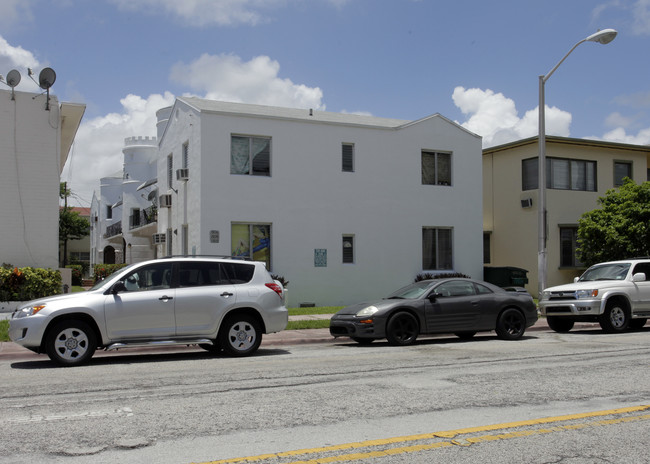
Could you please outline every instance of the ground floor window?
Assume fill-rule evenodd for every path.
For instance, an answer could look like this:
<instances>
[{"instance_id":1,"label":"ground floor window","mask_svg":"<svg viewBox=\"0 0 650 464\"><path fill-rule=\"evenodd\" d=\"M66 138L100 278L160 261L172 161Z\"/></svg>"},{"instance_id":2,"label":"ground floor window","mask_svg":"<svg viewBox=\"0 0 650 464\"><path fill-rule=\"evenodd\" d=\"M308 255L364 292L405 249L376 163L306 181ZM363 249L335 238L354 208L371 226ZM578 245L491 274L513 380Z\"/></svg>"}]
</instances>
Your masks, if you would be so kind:
<instances>
[{"instance_id":1,"label":"ground floor window","mask_svg":"<svg viewBox=\"0 0 650 464\"><path fill-rule=\"evenodd\" d=\"M354 263L354 235L343 235L342 240L342 258L343 256L342 263Z\"/></svg>"},{"instance_id":2,"label":"ground floor window","mask_svg":"<svg viewBox=\"0 0 650 464\"><path fill-rule=\"evenodd\" d=\"M257 224L233 223L231 226L231 252L232 256L250 259L265 262L268 270L271 270L271 224Z\"/></svg>"},{"instance_id":3,"label":"ground floor window","mask_svg":"<svg viewBox=\"0 0 650 464\"><path fill-rule=\"evenodd\" d=\"M578 230L577 226L560 226L560 267L580 267L582 265L577 256L577 248L578 236L577 232Z\"/></svg>"},{"instance_id":4,"label":"ground floor window","mask_svg":"<svg viewBox=\"0 0 650 464\"><path fill-rule=\"evenodd\" d=\"M438 269L445 270L449 270L453 269L452 243L452 228L422 227L422 255L423 257L422 266L424 270L433 270Z\"/></svg>"}]
</instances>

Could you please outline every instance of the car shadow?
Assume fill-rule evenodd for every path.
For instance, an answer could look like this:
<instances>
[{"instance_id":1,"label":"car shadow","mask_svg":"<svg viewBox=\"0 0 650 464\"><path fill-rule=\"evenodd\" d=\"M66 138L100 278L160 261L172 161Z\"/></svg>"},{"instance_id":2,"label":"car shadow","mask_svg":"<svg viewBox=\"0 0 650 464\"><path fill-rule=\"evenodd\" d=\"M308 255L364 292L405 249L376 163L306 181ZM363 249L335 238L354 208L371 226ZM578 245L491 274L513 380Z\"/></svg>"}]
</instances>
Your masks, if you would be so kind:
<instances>
[{"instance_id":1,"label":"car shadow","mask_svg":"<svg viewBox=\"0 0 650 464\"><path fill-rule=\"evenodd\" d=\"M112 365L124 365L169 362L190 361L210 359L238 359L222 353L212 353L198 348L188 348L182 351L165 352L161 350L152 351L147 353L136 352L132 349L126 349L120 353L99 351L86 363L81 366L72 366L71 368L78 367ZM62 368L50 360L47 356L44 355L36 360L26 360L15 362L10 364L11 368L28 370L33 369L39 369ZM290 352L286 350L271 348L261 348L255 353L247 358L253 358L288 355ZM127 352L132 350L132 354Z\"/></svg>"},{"instance_id":2,"label":"car shadow","mask_svg":"<svg viewBox=\"0 0 650 464\"><path fill-rule=\"evenodd\" d=\"M412 344L407 346L440 345L464 344L469 343L477 343L495 340L514 342L537 339L537 337L527 333L517 340L501 340L494 334L484 333L486 334L478 334L469 339L464 339L451 335L424 335L420 337ZM392 346L384 339L380 339L368 344L361 344L351 340L348 340L335 343L338 346L359 347L371 347Z\"/></svg>"}]
</instances>

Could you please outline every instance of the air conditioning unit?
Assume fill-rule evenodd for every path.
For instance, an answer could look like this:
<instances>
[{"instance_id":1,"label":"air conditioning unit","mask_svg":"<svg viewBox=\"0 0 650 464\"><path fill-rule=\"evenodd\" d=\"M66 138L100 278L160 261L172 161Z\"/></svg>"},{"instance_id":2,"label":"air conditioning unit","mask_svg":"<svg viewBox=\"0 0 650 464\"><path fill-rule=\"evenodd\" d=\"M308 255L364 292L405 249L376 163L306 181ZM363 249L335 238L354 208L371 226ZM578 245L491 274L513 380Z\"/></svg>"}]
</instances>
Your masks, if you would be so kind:
<instances>
[{"instance_id":1,"label":"air conditioning unit","mask_svg":"<svg viewBox=\"0 0 650 464\"><path fill-rule=\"evenodd\" d=\"M159 196L159 206L162 208L170 208L172 205L172 198L171 194L164 194Z\"/></svg>"},{"instance_id":2,"label":"air conditioning unit","mask_svg":"<svg viewBox=\"0 0 650 464\"><path fill-rule=\"evenodd\" d=\"M152 240L154 244L164 244L166 241L166 234L162 233L157 233L152 235Z\"/></svg>"},{"instance_id":3,"label":"air conditioning unit","mask_svg":"<svg viewBox=\"0 0 650 464\"><path fill-rule=\"evenodd\" d=\"M178 181L185 181L189 179L189 169L187 168L183 168L181 169L177 169L176 172L176 177Z\"/></svg>"},{"instance_id":4,"label":"air conditioning unit","mask_svg":"<svg viewBox=\"0 0 650 464\"><path fill-rule=\"evenodd\" d=\"M524 198L526 199L521 199L521 204L522 208L528 208L532 207L532 198Z\"/></svg>"}]
</instances>

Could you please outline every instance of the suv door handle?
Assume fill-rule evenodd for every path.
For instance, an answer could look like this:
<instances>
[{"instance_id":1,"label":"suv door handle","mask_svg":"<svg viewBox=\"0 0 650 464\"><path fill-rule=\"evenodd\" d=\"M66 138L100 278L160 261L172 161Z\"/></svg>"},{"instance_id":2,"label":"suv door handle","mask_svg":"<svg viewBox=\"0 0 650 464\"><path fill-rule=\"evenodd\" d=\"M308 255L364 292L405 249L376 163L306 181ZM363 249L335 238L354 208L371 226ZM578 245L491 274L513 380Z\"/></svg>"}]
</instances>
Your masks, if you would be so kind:
<instances>
[{"instance_id":1,"label":"suv door handle","mask_svg":"<svg viewBox=\"0 0 650 464\"><path fill-rule=\"evenodd\" d=\"M164 295L158 299L161 301L167 301L173 299L173 297L170 297L166 295Z\"/></svg>"},{"instance_id":2,"label":"suv door handle","mask_svg":"<svg viewBox=\"0 0 650 464\"><path fill-rule=\"evenodd\" d=\"M223 292L220 296L227 298L234 295L232 294L234 293L227 292Z\"/></svg>"}]
</instances>

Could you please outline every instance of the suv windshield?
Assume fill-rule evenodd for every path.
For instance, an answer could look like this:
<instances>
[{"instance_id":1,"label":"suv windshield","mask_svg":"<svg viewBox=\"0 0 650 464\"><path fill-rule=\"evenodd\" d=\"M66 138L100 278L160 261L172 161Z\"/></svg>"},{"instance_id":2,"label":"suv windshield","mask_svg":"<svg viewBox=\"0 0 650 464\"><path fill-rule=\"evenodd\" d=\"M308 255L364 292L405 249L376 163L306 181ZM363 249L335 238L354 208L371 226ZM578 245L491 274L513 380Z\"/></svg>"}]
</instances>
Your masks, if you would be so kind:
<instances>
[{"instance_id":1,"label":"suv windshield","mask_svg":"<svg viewBox=\"0 0 650 464\"><path fill-rule=\"evenodd\" d=\"M623 280L626 276L630 267L630 263L613 263L611 264L597 265L590 268L581 276L579 280L580 282L602 280Z\"/></svg>"}]
</instances>

